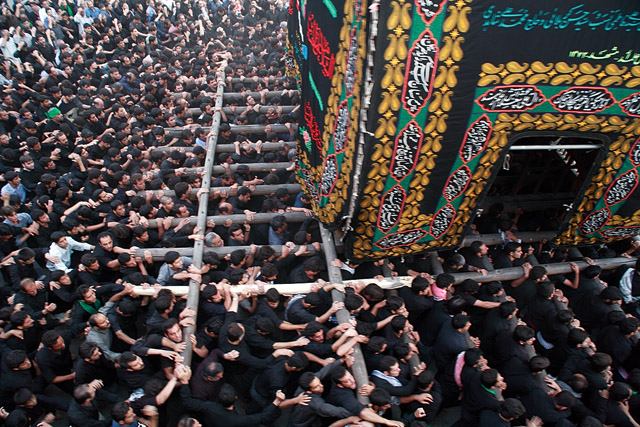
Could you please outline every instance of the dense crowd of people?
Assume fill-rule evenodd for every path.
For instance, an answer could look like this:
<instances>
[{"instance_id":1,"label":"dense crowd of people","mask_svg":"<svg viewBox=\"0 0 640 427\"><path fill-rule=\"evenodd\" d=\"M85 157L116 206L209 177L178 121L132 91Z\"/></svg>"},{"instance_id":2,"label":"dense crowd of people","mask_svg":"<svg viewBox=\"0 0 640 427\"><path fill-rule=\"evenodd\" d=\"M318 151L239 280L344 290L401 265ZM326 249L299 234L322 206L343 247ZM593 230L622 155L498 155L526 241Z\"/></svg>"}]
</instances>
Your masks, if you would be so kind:
<instances>
[{"instance_id":1,"label":"dense crowd of people","mask_svg":"<svg viewBox=\"0 0 640 427\"><path fill-rule=\"evenodd\" d=\"M457 252L439 252L441 272L427 255L364 263L334 259L344 279L362 279L349 287L328 282L317 223L305 194L290 194L286 186L266 195L254 193L258 186L293 183L295 152L286 142L294 140L299 104L296 82L285 75L287 2L282 0L112 1L42 1L2 2L0 89L0 165L2 201L0 231L0 422L8 426L70 425L79 427L136 426L221 426L286 425L291 427L373 425L425 427L436 422L444 409L460 407L459 426L599 426L638 426L640 378L637 353L640 288L640 266L608 272L593 264L581 271L574 263L570 274L549 276L542 264L633 255L640 245L637 240L622 248L582 248L582 253L517 243L518 218L495 206L475 223L478 233L504 233L505 243L490 248L479 241ZM209 129L217 112L222 118L217 144L234 144L234 153L220 152L216 160L226 171L212 181L213 190L200 189ZM481 273L521 265L524 275L516 280L457 283L452 273ZM200 192L209 193L209 215L223 217L200 231L192 225ZM197 312L166 286L187 286L192 279L201 285ZM412 286L388 292L369 279L390 275L413 276ZM370 381L358 388L352 371L354 346L361 346ZM207 249L200 268L174 248L191 247L194 240L203 240ZM270 283L315 283L307 295L281 295ZM274 214L270 224L251 223L257 212ZM264 131L233 130L230 125L262 124ZM224 110L216 107L218 85L225 89ZM191 364L185 364L181 354L187 345L194 349ZM306 221L287 220L286 212L304 212ZM255 163L275 164L264 173L250 170ZM351 322L338 323L337 311L348 310ZM244 224L223 219L232 213L246 216ZM219 247L238 247L224 258L215 251ZM331 290L344 292L344 302L333 302ZM153 259L151 248L164 248L163 259ZM183 337L183 327L193 325L197 333ZM276 151L263 150L267 142L280 143ZM527 226L535 230L535 215L526 218ZM361 404L357 394L367 395L370 405Z\"/></svg>"}]
</instances>

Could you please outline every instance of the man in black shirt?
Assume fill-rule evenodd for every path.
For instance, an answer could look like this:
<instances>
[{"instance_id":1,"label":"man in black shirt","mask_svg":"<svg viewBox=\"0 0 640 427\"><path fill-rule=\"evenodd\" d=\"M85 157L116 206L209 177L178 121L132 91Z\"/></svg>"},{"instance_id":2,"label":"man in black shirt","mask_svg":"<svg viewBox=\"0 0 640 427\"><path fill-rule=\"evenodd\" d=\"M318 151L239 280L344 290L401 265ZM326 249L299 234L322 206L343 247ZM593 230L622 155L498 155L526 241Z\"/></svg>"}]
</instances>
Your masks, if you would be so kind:
<instances>
[{"instance_id":1,"label":"man in black shirt","mask_svg":"<svg viewBox=\"0 0 640 427\"><path fill-rule=\"evenodd\" d=\"M55 385L70 394L73 390L73 382L75 378L75 372L72 372L72 361L70 352L68 348L67 342L60 333L54 330L51 330L44 333L42 337L43 347L36 353L36 360L42 375L46 383Z\"/></svg>"},{"instance_id":2,"label":"man in black shirt","mask_svg":"<svg viewBox=\"0 0 640 427\"><path fill-rule=\"evenodd\" d=\"M120 357L118 370L122 378L127 389L130 393L138 389L143 388L147 380L154 376L154 372L142 358L131 352L124 352ZM163 377L163 372L159 373Z\"/></svg>"},{"instance_id":3,"label":"man in black shirt","mask_svg":"<svg viewBox=\"0 0 640 427\"><path fill-rule=\"evenodd\" d=\"M327 402L333 405L344 408L353 416L356 416L366 421L391 427L401 427L403 423L393 420L389 420L380 416L370 408L358 401L356 397L356 383L352 374L342 366L335 366L331 373L331 388L327 397Z\"/></svg>"},{"instance_id":4,"label":"man in black shirt","mask_svg":"<svg viewBox=\"0 0 640 427\"><path fill-rule=\"evenodd\" d=\"M101 381L96 381L89 383L83 383L75 387L73 394L73 398L70 404L67 413L69 420L74 426L81 427L111 427L111 420L99 420L100 415L96 397L96 391L102 387ZM115 397L115 400L110 399L110 403L117 403L120 399L117 395L111 395Z\"/></svg>"},{"instance_id":5,"label":"man in black shirt","mask_svg":"<svg viewBox=\"0 0 640 427\"><path fill-rule=\"evenodd\" d=\"M303 393L293 399L286 399L284 393L278 391L274 400L261 413L250 415L240 415L234 410L234 406L237 396L233 387L228 384L223 385L217 402L207 402L195 399L191 395L191 391L187 385L191 377L191 372L189 368L182 365L176 366L176 374L183 386L180 391L181 396L186 409L204 414L205 426L210 427L218 426L237 427L252 427L256 425L269 425L279 417L280 413L280 408L291 406L304 402L308 402L309 398Z\"/></svg>"},{"instance_id":6,"label":"man in black shirt","mask_svg":"<svg viewBox=\"0 0 640 427\"><path fill-rule=\"evenodd\" d=\"M250 391L252 399L252 404L257 408L263 409L268 405L270 400L274 397L278 390L286 390L290 379L295 372L299 372L305 369L308 365L309 361L306 355L299 351L294 353L291 357L281 357L277 359L265 370L259 373L255 378Z\"/></svg>"},{"instance_id":7,"label":"man in black shirt","mask_svg":"<svg viewBox=\"0 0 640 427\"><path fill-rule=\"evenodd\" d=\"M35 368L25 352L21 350L11 350L6 356L2 365L2 373L0 377L0 403L5 408L9 408L13 407L13 396L15 392L21 388L27 388L35 393L42 392L46 385L44 384L43 377L39 375L35 375Z\"/></svg>"},{"instance_id":8,"label":"man in black shirt","mask_svg":"<svg viewBox=\"0 0 640 427\"><path fill-rule=\"evenodd\" d=\"M75 381L76 384L90 383L95 380L100 380L108 385L114 382L116 378L116 372L113 363L107 360L101 352L97 344L85 341L80 346L78 352L79 359L76 365L75 374L76 374Z\"/></svg>"}]
</instances>

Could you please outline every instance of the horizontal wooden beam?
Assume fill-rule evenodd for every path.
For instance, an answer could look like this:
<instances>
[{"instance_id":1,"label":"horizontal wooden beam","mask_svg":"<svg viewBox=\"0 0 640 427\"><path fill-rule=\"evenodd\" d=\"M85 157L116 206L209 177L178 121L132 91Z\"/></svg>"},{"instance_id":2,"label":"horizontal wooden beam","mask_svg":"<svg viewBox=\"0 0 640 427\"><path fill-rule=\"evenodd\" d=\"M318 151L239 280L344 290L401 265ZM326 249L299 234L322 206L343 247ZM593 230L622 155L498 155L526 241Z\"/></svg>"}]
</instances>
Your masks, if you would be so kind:
<instances>
[{"instance_id":1,"label":"horizontal wooden beam","mask_svg":"<svg viewBox=\"0 0 640 427\"><path fill-rule=\"evenodd\" d=\"M279 150L280 146L284 144L291 148L295 148L297 143L296 141L283 141L279 142L267 142L263 143L262 148L263 152L271 151L275 151ZM193 151L194 147L193 146L189 147L160 146L159 146L150 148L151 150L160 151L168 151L181 150L185 152L189 152ZM235 153L235 144L221 144L216 146L216 153Z\"/></svg>"},{"instance_id":2,"label":"horizontal wooden beam","mask_svg":"<svg viewBox=\"0 0 640 427\"><path fill-rule=\"evenodd\" d=\"M243 164L241 165L249 166L250 172L269 172L274 169L276 170L288 168L292 166L292 162L276 162L272 163L257 163ZM216 175L220 175L226 172L228 169L220 165L213 166L212 174ZM200 173L203 169L202 167L198 167L194 168L186 168L184 173L191 174L196 173ZM228 168L233 172L235 172L241 164L233 164ZM155 171L150 172L155 176L159 174L159 171L153 170Z\"/></svg>"},{"instance_id":3,"label":"horizontal wooden beam","mask_svg":"<svg viewBox=\"0 0 640 427\"><path fill-rule=\"evenodd\" d=\"M266 125L259 125L255 124L247 125L239 125L231 124L230 127L233 132L266 133L267 126L271 127L271 132L280 133L288 133L289 129L284 125L280 124ZM172 128L164 128L166 134L171 135L180 133L184 130L194 130L194 127L176 127ZM200 128L208 132L211 128L210 126L200 126ZM297 130L297 125L292 124L291 128L295 131Z\"/></svg>"},{"instance_id":4,"label":"horizontal wooden beam","mask_svg":"<svg viewBox=\"0 0 640 427\"><path fill-rule=\"evenodd\" d=\"M283 114L287 114L293 111L297 107L290 105L283 106L261 106L258 110L258 114L264 114L273 109L280 107ZM225 114L239 114L250 107L243 106L239 106L235 108L235 113L231 107L223 107L222 110ZM202 112L200 108L195 107L188 109L189 113L194 114L200 115Z\"/></svg>"},{"instance_id":5,"label":"horizontal wooden beam","mask_svg":"<svg viewBox=\"0 0 640 427\"><path fill-rule=\"evenodd\" d=\"M191 246L190 248L159 248L139 249L135 252L137 256L143 256L145 251L150 251L154 261L159 261L163 262L165 254L170 251L177 251L182 256L192 257L194 250ZM234 251L240 249L244 250L248 254L251 248L250 246L223 246L221 247L205 247L204 253L213 252L217 253L221 258L231 253ZM279 256L282 252L282 245L269 245L274 249L277 256ZM312 245L307 245L307 249L309 252L309 256L314 255L317 253ZM292 253L298 250L300 246L296 246L292 251Z\"/></svg>"},{"instance_id":6,"label":"horizontal wooden beam","mask_svg":"<svg viewBox=\"0 0 640 427\"><path fill-rule=\"evenodd\" d=\"M231 215L209 216L207 218L207 222L214 221L216 225L221 225L230 220L233 223L242 224L245 222L252 224L269 223L275 216L284 215L287 221L293 223L302 222L309 218L304 212L286 212L284 213L255 213L252 221L248 221L246 214L235 214ZM176 227L184 218L173 218L171 227ZM149 224L148 228L157 228L157 220L149 220ZM191 224L195 224L197 217L188 217Z\"/></svg>"},{"instance_id":7,"label":"horizontal wooden beam","mask_svg":"<svg viewBox=\"0 0 640 427\"><path fill-rule=\"evenodd\" d=\"M281 185L259 185L255 186L255 190L250 194L255 195L270 195L280 188L285 188L291 194L300 192L302 187L298 184L283 184ZM154 192L154 199L163 196L174 196L175 192L172 190L150 190ZM211 187L210 192L210 198L212 198L214 191L225 191L231 195L232 187ZM192 189L190 195L191 197L195 197L200 189ZM140 191L138 195L143 197L147 196L145 191Z\"/></svg>"},{"instance_id":8,"label":"horizontal wooden beam","mask_svg":"<svg viewBox=\"0 0 640 427\"><path fill-rule=\"evenodd\" d=\"M454 273L455 283L460 283L465 280L471 278L481 283L498 280L514 280L520 278L525 273L521 267L515 267L490 271L485 277L478 273ZM372 283L376 283L384 289L395 289L406 286L410 286L413 278L409 276L378 279L344 280L344 285L353 285L359 282ZM264 285L264 291L273 288L277 289L280 293L286 295L305 294L311 292L313 287L318 286L314 283L298 283L296 284L286 284ZM635 265L636 258L611 258L609 259L595 260L595 264L606 270L615 269L622 265ZM543 264L549 274L562 274L570 272L572 267L567 263L557 263L555 264ZM186 295L188 288L176 286L177 287L169 287L177 296ZM136 291L140 295L153 295L155 291L149 288L137 287ZM256 291L257 285L239 285L234 288L239 292L245 289ZM590 264L583 262L577 262L578 266L582 270Z\"/></svg>"},{"instance_id":9,"label":"horizontal wooden beam","mask_svg":"<svg viewBox=\"0 0 640 427\"><path fill-rule=\"evenodd\" d=\"M497 233L495 234L469 235L465 236L461 246L466 247L470 246L473 241L480 241L488 245L504 244L503 236ZM541 232L515 232L516 237L522 241L522 243L526 243L539 242L545 240L551 240L556 237L557 233L553 231L545 231Z\"/></svg>"}]
</instances>

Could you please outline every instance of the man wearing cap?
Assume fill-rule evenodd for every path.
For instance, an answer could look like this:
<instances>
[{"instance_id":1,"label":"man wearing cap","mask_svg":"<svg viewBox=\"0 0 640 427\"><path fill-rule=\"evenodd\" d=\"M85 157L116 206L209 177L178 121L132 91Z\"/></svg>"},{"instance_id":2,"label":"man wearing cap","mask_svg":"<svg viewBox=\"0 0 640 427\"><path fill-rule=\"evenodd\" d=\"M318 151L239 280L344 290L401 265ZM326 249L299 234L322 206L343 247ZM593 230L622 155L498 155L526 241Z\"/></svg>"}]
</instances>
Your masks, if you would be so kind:
<instances>
[{"instance_id":1,"label":"man wearing cap","mask_svg":"<svg viewBox=\"0 0 640 427\"><path fill-rule=\"evenodd\" d=\"M61 131L61 124L67 124L72 132L70 136L74 141L77 135L75 126L67 119L63 116L60 110L56 107L52 107L47 113L47 116L49 119L46 124L43 131L45 133L56 131Z\"/></svg>"}]
</instances>

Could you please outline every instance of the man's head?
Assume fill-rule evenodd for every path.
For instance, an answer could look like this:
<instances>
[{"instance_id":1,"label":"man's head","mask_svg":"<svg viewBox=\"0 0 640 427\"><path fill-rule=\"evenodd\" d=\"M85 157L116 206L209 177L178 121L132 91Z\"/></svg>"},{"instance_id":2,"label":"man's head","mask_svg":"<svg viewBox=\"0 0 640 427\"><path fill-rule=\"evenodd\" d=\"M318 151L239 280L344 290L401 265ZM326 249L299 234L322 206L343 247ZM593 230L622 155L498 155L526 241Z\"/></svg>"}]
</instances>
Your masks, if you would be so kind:
<instances>
[{"instance_id":1,"label":"man's head","mask_svg":"<svg viewBox=\"0 0 640 427\"><path fill-rule=\"evenodd\" d=\"M130 371L139 371L145 368L144 362L141 358L130 351L122 353L119 359L119 363L125 370Z\"/></svg>"},{"instance_id":2,"label":"man's head","mask_svg":"<svg viewBox=\"0 0 640 427\"><path fill-rule=\"evenodd\" d=\"M337 366L332 370L331 376L332 380L336 383L337 387L341 388L350 389L356 389L356 383L354 378L352 374L342 366Z\"/></svg>"},{"instance_id":3,"label":"man's head","mask_svg":"<svg viewBox=\"0 0 640 427\"><path fill-rule=\"evenodd\" d=\"M319 322L315 321L309 321L306 326L302 333L302 335L315 342L322 343L324 342L324 331L323 327Z\"/></svg>"},{"instance_id":4,"label":"man's head","mask_svg":"<svg viewBox=\"0 0 640 427\"><path fill-rule=\"evenodd\" d=\"M30 389L22 388L15 392L13 397L14 403L18 406L26 408L34 408L37 404L37 399Z\"/></svg>"},{"instance_id":5,"label":"man's head","mask_svg":"<svg viewBox=\"0 0 640 427\"><path fill-rule=\"evenodd\" d=\"M218 398L218 402L225 408L232 408L237 398L236 390L229 384L224 384L221 388Z\"/></svg>"},{"instance_id":6,"label":"man's head","mask_svg":"<svg viewBox=\"0 0 640 427\"><path fill-rule=\"evenodd\" d=\"M49 330L44 333L42 337L42 342L45 347L50 350L54 352L59 352L65 349L66 345L64 340L61 335L57 331L53 330Z\"/></svg>"},{"instance_id":7,"label":"man's head","mask_svg":"<svg viewBox=\"0 0 640 427\"><path fill-rule=\"evenodd\" d=\"M36 296L38 292L37 286L34 280L30 278L25 278L21 280L20 285L21 288L24 293L31 296Z\"/></svg>"},{"instance_id":8,"label":"man's head","mask_svg":"<svg viewBox=\"0 0 640 427\"><path fill-rule=\"evenodd\" d=\"M89 321L90 325L97 330L102 331L109 329L111 325L106 315L102 313L95 313L90 316Z\"/></svg>"},{"instance_id":9,"label":"man's head","mask_svg":"<svg viewBox=\"0 0 640 427\"><path fill-rule=\"evenodd\" d=\"M112 251L113 249L113 240L111 236L108 232L103 232L98 235L99 244L101 248L108 252Z\"/></svg>"},{"instance_id":10,"label":"man's head","mask_svg":"<svg viewBox=\"0 0 640 427\"><path fill-rule=\"evenodd\" d=\"M218 381L222 379L224 375L224 369L222 364L218 362L209 362L204 368L202 372L205 381L213 382Z\"/></svg>"},{"instance_id":11,"label":"man's head","mask_svg":"<svg viewBox=\"0 0 640 427\"><path fill-rule=\"evenodd\" d=\"M163 323L162 328L165 337L174 342L178 343L182 342L182 330L178 322L175 318L171 318Z\"/></svg>"},{"instance_id":12,"label":"man's head","mask_svg":"<svg viewBox=\"0 0 640 427\"><path fill-rule=\"evenodd\" d=\"M514 242L509 242L505 247L505 251L511 260L513 260L518 259L522 257L523 252L521 244Z\"/></svg>"},{"instance_id":13,"label":"man's head","mask_svg":"<svg viewBox=\"0 0 640 427\"><path fill-rule=\"evenodd\" d=\"M498 413L500 417L505 421L509 422L517 419L523 416L526 411L522 403L518 399L512 398L507 398L500 404L500 408Z\"/></svg>"},{"instance_id":14,"label":"man's head","mask_svg":"<svg viewBox=\"0 0 640 427\"><path fill-rule=\"evenodd\" d=\"M102 354L97 344L92 342L84 341L80 346L78 350L78 356L85 361L89 363L93 363L99 360Z\"/></svg>"},{"instance_id":15,"label":"man's head","mask_svg":"<svg viewBox=\"0 0 640 427\"><path fill-rule=\"evenodd\" d=\"M232 322L234 323L229 324L227 332L227 338L230 343L239 343L244 338L245 330L244 326L241 324L236 322Z\"/></svg>"},{"instance_id":16,"label":"man's head","mask_svg":"<svg viewBox=\"0 0 640 427\"><path fill-rule=\"evenodd\" d=\"M77 403L81 404L86 404L91 401L95 398L95 388L87 384L81 384L76 386L73 392L73 397Z\"/></svg>"},{"instance_id":17,"label":"man's head","mask_svg":"<svg viewBox=\"0 0 640 427\"><path fill-rule=\"evenodd\" d=\"M31 362L26 353L22 350L12 350L6 355L5 361L7 368L14 371L29 370L32 366Z\"/></svg>"},{"instance_id":18,"label":"man's head","mask_svg":"<svg viewBox=\"0 0 640 427\"><path fill-rule=\"evenodd\" d=\"M90 304L94 304L97 299L95 290L93 287L86 285L80 285L76 290L76 296L85 303Z\"/></svg>"},{"instance_id":19,"label":"man's head","mask_svg":"<svg viewBox=\"0 0 640 427\"><path fill-rule=\"evenodd\" d=\"M114 422L120 425L124 426L128 426L134 423L137 419L133 409L128 402L124 401L115 404L112 408L111 414Z\"/></svg>"},{"instance_id":20,"label":"man's head","mask_svg":"<svg viewBox=\"0 0 640 427\"><path fill-rule=\"evenodd\" d=\"M165 254L165 258L164 259L165 261L174 271L182 269L183 265L183 262L181 257L177 251L170 251Z\"/></svg>"},{"instance_id":21,"label":"man's head","mask_svg":"<svg viewBox=\"0 0 640 427\"><path fill-rule=\"evenodd\" d=\"M286 370L289 372L299 372L305 369L309 365L309 361L306 355L301 351L296 351L285 363Z\"/></svg>"},{"instance_id":22,"label":"man's head","mask_svg":"<svg viewBox=\"0 0 640 427\"><path fill-rule=\"evenodd\" d=\"M400 369L399 364L396 358L391 356L385 356L380 360L378 370L388 376L397 377L400 373Z\"/></svg>"},{"instance_id":23,"label":"man's head","mask_svg":"<svg viewBox=\"0 0 640 427\"><path fill-rule=\"evenodd\" d=\"M312 394L322 394L324 390L324 387L321 381L314 373L310 372L306 372L301 375L299 380L299 384L303 391L308 392Z\"/></svg>"}]
</instances>

